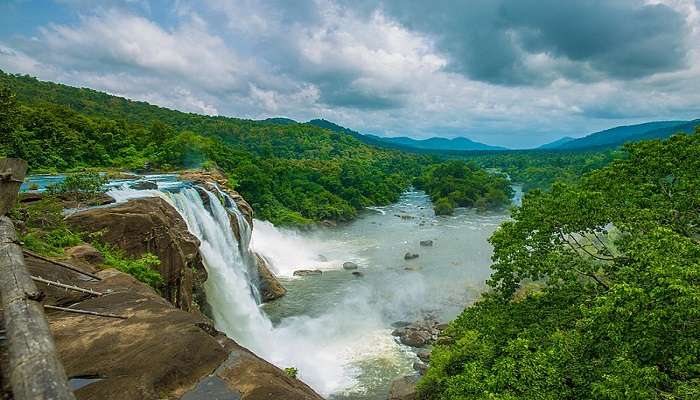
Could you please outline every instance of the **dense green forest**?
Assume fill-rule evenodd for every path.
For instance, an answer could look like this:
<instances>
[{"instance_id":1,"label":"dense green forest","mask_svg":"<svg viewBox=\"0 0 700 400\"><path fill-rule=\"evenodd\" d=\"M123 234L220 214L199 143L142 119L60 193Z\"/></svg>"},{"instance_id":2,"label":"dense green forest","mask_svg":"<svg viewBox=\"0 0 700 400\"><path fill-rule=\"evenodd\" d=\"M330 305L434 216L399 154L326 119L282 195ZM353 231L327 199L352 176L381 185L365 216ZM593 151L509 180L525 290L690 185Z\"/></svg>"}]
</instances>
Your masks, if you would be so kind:
<instances>
[{"instance_id":1,"label":"dense green forest","mask_svg":"<svg viewBox=\"0 0 700 400\"><path fill-rule=\"evenodd\" d=\"M0 73L0 156L19 157L28 160L32 173L73 171L88 168L114 168L138 171L169 171L187 168L220 168L229 178L230 185L241 193L251 203L259 218L282 224L301 225L323 220L345 221L354 218L359 210L370 205L384 205L395 201L425 169L441 162L440 158L371 146L344 132L336 132L309 124L284 123L280 125L273 120L257 121L183 113L90 90L39 81L31 77ZM490 174L486 179L458 182L462 185L478 185L478 187L455 187L452 191L485 193L494 187L489 181ZM509 202L509 188L503 187L504 192L481 205L500 207Z\"/></svg>"},{"instance_id":2,"label":"dense green forest","mask_svg":"<svg viewBox=\"0 0 700 400\"><path fill-rule=\"evenodd\" d=\"M454 343L437 347L431 355L431 366L419 387L428 399L700 399L700 173L700 128L695 134L674 136L663 142L656 140L625 146L623 157L574 181L555 183L549 192L535 189L526 194L521 207L513 210L512 221L506 222L490 237L494 250L490 292L474 306L466 309L447 329Z\"/></svg>"},{"instance_id":3,"label":"dense green forest","mask_svg":"<svg viewBox=\"0 0 700 400\"><path fill-rule=\"evenodd\" d=\"M415 181L418 188L425 190L430 196L434 204L436 215L448 215L453 213L455 207L475 207L479 209L493 209L508 204L513 194L510 181L501 175L495 174L490 174L475 164L458 161L449 161L433 165L425 169L423 173Z\"/></svg>"}]
</instances>

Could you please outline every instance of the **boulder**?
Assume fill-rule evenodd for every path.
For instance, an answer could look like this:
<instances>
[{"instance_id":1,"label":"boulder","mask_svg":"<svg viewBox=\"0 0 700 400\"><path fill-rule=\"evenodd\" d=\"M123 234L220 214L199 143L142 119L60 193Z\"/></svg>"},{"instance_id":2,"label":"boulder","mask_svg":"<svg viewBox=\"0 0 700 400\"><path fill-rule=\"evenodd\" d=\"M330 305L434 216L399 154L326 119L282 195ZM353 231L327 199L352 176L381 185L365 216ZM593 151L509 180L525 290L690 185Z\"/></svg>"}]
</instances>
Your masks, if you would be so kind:
<instances>
[{"instance_id":1,"label":"boulder","mask_svg":"<svg viewBox=\"0 0 700 400\"><path fill-rule=\"evenodd\" d=\"M69 258L80 263L84 263L95 266L102 264L105 260L104 255L90 244L83 244L76 246L72 247L65 250L65 255Z\"/></svg>"},{"instance_id":2,"label":"boulder","mask_svg":"<svg viewBox=\"0 0 700 400\"><path fill-rule=\"evenodd\" d=\"M432 337L430 333L426 331L422 330L407 329L399 336L401 343L402 343L408 346L415 347L421 347L425 346L430 343L431 343Z\"/></svg>"},{"instance_id":3,"label":"boulder","mask_svg":"<svg viewBox=\"0 0 700 400\"><path fill-rule=\"evenodd\" d=\"M421 376L425 375L428 369L428 365L425 363L421 361L415 361L412 366L414 370L418 372Z\"/></svg>"},{"instance_id":4,"label":"boulder","mask_svg":"<svg viewBox=\"0 0 700 400\"><path fill-rule=\"evenodd\" d=\"M399 378L395 379L391 384L388 397L388 400L418 400L419 398L416 385L417 385L418 377L416 376L406 376Z\"/></svg>"},{"instance_id":5,"label":"boulder","mask_svg":"<svg viewBox=\"0 0 700 400\"><path fill-rule=\"evenodd\" d=\"M206 272L203 266L198 248L200 243L198 239L188 231L187 225L178 212L163 199L156 197L137 199L107 207L89 209L75 213L67 217L66 221L77 230L89 233L101 233L98 240L122 250L129 256L138 257L150 252L157 256L161 263L157 268L164 280L162 291L163 297L177 307L187 311L193 308L193 292L198 290L206 279Z\"/></svg>"},{"instance_id":6,"label":"boulder","mask_svg":"<svg viewBox=\"0 0 700 400\"><path fill-rule=\"evenodd\" d=\"M158 186L156 182L145 180L140 180L142 181L137 181L130 184L130 188L137 190L154 190L158 189Z\"/></svg>"},{"instance_id":7,"label":"boulder","mask_svg":"<svg viewBox=\"0 0 700 400\"><path fill-rule=\"evenodd\" d=\"M259 275L258 288L263 302L268 302L284 296L286 294L286 290L270 270L266 259L257 253L254 253L256 260L257 270Z\"/></svg>"},{"instance_id":8,"label":"boulder","mask_svg":"<svg viewBox=\"0 0 700 400\"><path fill-rule=\"evenodd\" d=\"M343 269L348 270L355 270L359 268L359 267L356 263L352 262L344 262L343 265Z\"/></svg>"},{"instance_id":9,"label":"boulder","mask_svg":"<svg viewBox=\"0 0 700 400\"><path fill-rule=\"evenodd\" d=\"M426 317L399 327L392 332L392 335L398 337L400 342L406 345L418 348L434 343L441 331L437 328L438 323L433 316L426 316Z\"/></svg>"},{"instance_id":10,"label":"boulder","mask_svg":"<svg viewBox=\"0 0 700 400\"><path fill-rule=\"evenodd\" d=\"M212 322L200 314L178 310L147 286L128 275L113 269L97 272L102 281L77 281L77 274L66 275L64 282L90 288L110 295L82 299L79 309L127 316L127 319L104 318L56 311L47 313L59 357L71 382L85 384L74 391L77 400L195 399L228 398L251 400L274 399L309 400L321 400L320 396L301 381L290 378L281 370L265 361L216 330ZM213 380L221 385L216 389L227 396L213 397L204 384ZM48 264L34 266L41 277L51 273L56 268Z\"/></svg>"},{"instance_id":11,"label":"boulder","mask_svg":"<svg viewBox=\"0 0 700 400\"><path fill-rule=\"evenodd\" d=\"M420 246L425 247L432 247L434 243L433 240L421 240L420 242Z\"/></svg>"},{"instance_id":12,"label":"boulder","mask_svg":"<svg viewBox=\"0 0 700 400\"><path fill-rule=\"evenodd\" d=\"M422 350L416 353L416 354L420 361L427 363L430 361L431 351L429 350Z\"/></svg>"},{"instance_id":13,"label":"boulder","mask_svg":"<svg viewBox=\"0 0 700 400\"><path fill-rule=\"evenodd\" d=\"M419 254L408 252L404 254L404 259L407 260L415 259L419 257Z\"/></svg>"},{"instance_id":14,"label":"boulder","mask_svg":"<svg viewBox=\"0 0 700 400\"><path fill-rule=\"evenodd\" d=\"M322 274L322 270L317 270L319 269L314 270L304 269L300 269L302 270L297 270L293 272L294 277L295 276L305 276L316 275L320 275Z\"/></svg>"}]
</instances>

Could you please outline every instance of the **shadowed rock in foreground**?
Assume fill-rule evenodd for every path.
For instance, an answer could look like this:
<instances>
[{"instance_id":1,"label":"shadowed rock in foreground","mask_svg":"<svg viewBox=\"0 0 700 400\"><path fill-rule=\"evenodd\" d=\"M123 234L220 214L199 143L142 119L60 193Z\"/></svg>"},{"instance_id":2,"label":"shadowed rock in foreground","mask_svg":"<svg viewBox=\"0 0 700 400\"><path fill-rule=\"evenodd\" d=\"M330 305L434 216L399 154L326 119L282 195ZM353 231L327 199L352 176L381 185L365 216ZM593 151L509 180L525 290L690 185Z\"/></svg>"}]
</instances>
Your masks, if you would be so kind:
<instances>
[{"instance_id":1,"label":"shadowed rock in foreground","mask_svg":"<svg viewBox=\"0 0 700 400\"><path fill-rule=\"evenodd\" d=\"M32 273L60 279L64 282L95 290L106 294L99 297L82 296L67 298L61 289L40 285L47 294L47 304L59 304L66 306L79 301L74 307L80 309L127 316L127 320L51 311L48 316L59 355L70 378L91 378L80 382L87 383L74 392L78 399L120 400L153 399L208 399L223 393L230 399L257 400L268 399L313 400L322 399L313 390L299 380L288 377L283 371L256 356L215 329L211 321L200 315L183 311L174 307L149 287L129 276L113 269L97 272L103 281L87 280L79 275L40 260L28 258L27 263Z\"/></svg>"}]
</instances>

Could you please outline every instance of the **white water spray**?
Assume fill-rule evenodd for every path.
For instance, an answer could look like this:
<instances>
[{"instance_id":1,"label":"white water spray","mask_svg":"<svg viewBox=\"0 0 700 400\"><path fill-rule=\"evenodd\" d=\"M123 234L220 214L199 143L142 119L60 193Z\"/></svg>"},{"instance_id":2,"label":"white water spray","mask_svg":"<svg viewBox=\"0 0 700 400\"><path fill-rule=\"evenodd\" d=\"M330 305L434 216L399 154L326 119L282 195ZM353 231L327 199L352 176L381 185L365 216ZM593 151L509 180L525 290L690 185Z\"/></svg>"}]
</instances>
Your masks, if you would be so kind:
<instances>
[{"instance_id":1,"label":"white water spray","mask_svg":"<svg viewBox=\"0 0 700 400\"><path fill-rule=\"evenodd\" d=\"M368 354L386 354L399 351L386 329L377 330L382 324L380 315L366 302L367 296L349 296L331 311L317 317L300 316L286 319L276 328L258 306L254 282L249 266L251 230L232 199L222 192L215 194L200 188L185 187L174 193L155 190L136 190L122 186L107 192L120 202L139 197L161 197L174 206L186 221L189 231L201 241L200 250L208 275L205 288L217 328L253 352L281 368L294 367L300 371L299 377L323 395L328 395L352 386L356 383L353 377L358 373L352 365ZM318 263L318 247L308 250L302 238L287 232L289 236L267 222L257 222L264 232L258 236L256 249L272 261L280 261L285 273L291 275L291 262L283 262L285 253L295 261L313 260ZM241 236L241 244L236 240L230 226L231 213L236 216ZM359 332L372 335L374 339L370 340ZM334 260L320 263L338 264ZM217 195L224 199L223 206ZM208 199L206 206L202 194Z\"/></svg>"}]
</instances>

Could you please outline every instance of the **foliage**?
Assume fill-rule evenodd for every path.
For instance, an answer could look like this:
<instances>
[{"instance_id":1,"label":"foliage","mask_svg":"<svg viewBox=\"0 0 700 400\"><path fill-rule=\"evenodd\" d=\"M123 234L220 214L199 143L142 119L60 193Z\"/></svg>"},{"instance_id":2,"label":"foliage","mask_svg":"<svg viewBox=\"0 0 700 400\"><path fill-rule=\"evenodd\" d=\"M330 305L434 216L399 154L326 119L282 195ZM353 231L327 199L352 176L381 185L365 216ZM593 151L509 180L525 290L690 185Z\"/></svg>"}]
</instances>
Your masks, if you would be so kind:
<instances>
[{"instance_id":1,"label":"foliage","mask_svg":"<svg viewBox=\"0 0 700 400\"><path fill-rule=\"evenodd\" d=\"M513 194L509 180L502 175L490 174L473 163L461 161L454 160L429 166L416 181L416 185L427 192L435 204L435 212L439 215L452 214L455 207L476 207L483 210L500 208L509 204Z\"/></svg>"},{"instance_id":2,"label":"foliage","mask_svg":"<svg viewBox=\"0 0 700 400\"><path fill-rule=\"evenodd\" d=\"M0 85L16 93L3 89L0 114L9 114L17 117L4 124L7 135L0 136L0 146L6 154L27 159L33 172L82 170L87 167L122 168L140 171L151 170L169 170L207 166L223 169L234 186L251 204L260 218L283 224L304 224L325 220L343 221L352 219L360 209L369 205L383 205L396 201L400 195L425 168L441 160L432 157L379 148L365 144L349 133L333 131L309 124L269 121L255 121L184 113L124 99L87 89L79 89L37 80L31 77L0 73Z\"/></svg>"},{"instance_id":3,"label":"foliage","mask_svg":"<svg viewBox=\"0 0 700 400\"><path fill-rule=\"evenodd\" d=\"M110 267L114 268L130 275L142 282L147 284L157 290L161 288L164 283L164 280L158 271L153 268L161 264L157 256L151 253L147 253L137 258L130 257L124 254L124 252L114 247L103 244L98 241L94 241L93 246L99 250L104 255L105 259L104 265Z\"/></svg>"},{"instance_id":4,"label":"foliage","mask_svg":"<svg viewBox=\"0 0 700 400\"><path fill-rule=\"evenodd\" d=\"M700 131L693 135L676 135L665 141L651 141L625 146L626 156L571 183L556 183L549 192L534 190L525 195L522 207L514 211L513 220L503 224L490 239L494 247L494 272L489 282L493 291L454 320L446 333L455 339L455 344L436 347L431 357L431 366L419 387L428 399L686 399L700 397L700 212ZM521 282L546 281L544 289L519 296Z\"/></svg>"},{"instance_id":5,"label":"foliage","mask_svg":"<svg viewBox=\"0 0 700 400\"><path fill-rule=\"evenodd\" d=\"M572 183L585 174L602 167L614 160L622 157L623 153L615 149L599 149L595 150L568 151L554 150L545 151L541 150L531 150L500 152L488 152L470 154L464 157L485 168L494 168L507 174L513 182L522 184L524 192L534 189L548 190L555 181Z\"/></svg>"},{"instance_id":6,"label":"foliage","mask_svg":"<svg viewBox=\"0 0 700 400\"><path fill-rule=\"evenodd\" d=\"M43 255L52 256L62 255L64 248L83 243L81 236L70 229L65 222L62 212L63 206L60 200L54 197L48 196L39 201L28 204L21 204L13 209L11 217L18 222L17 226L19 237L26 249Z\"/></svg>"},{"instance_id":7,"label":"foliage","mask_svg":"<svg viewBox=\"0 0 700 400\"><path fill-rule=\"evenodd\" d=\"M73 200L79 202L83 202L93 198L99 194L105 192L105 185L108 181L107 177L95 172L82 172L68 175L61 183L48 186L46 191L51 195Z\"/></svg>"},{"instance_id":8,"label":"foliage","mask_svg":"<svg viewBox=\"0 0 700 400\"><path fill-rule=\"evenodd\" d=\"M293 379L296 379L297 377L298 372L297 368L293 367L286 367L288 368L284 368L284 371L285 375Z\"/></svg>"}]
</instances>

